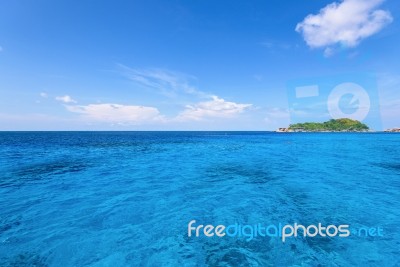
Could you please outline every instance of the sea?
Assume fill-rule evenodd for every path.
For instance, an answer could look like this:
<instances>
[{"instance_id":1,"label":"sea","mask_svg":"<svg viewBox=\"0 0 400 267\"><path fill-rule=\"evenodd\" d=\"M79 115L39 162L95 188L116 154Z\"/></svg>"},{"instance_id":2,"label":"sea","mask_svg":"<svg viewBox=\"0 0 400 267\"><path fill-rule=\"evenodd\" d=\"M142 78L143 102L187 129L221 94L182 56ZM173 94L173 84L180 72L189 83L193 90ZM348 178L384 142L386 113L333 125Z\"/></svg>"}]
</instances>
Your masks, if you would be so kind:
<instances>
[{"instance_id":1,"label":"sea","mask_svg":"<svg viewBox=\"0 0 400 267\"><path fill-rule=\"evenodd\" d=\"M285 133L263 132L0 132L0 266L215 266L400 266L400 133ZM280 230L284 225L346 226L349 230L349 236L307 235L288 236L283 243ZM207 236L199 229L199 236L193 230L189 236L189 223L194 220L192 227L211 225L231 226L231 234ZM277 226L269 229L268 235L256 234L255 226Z\"/></svg>"}]
</instances>

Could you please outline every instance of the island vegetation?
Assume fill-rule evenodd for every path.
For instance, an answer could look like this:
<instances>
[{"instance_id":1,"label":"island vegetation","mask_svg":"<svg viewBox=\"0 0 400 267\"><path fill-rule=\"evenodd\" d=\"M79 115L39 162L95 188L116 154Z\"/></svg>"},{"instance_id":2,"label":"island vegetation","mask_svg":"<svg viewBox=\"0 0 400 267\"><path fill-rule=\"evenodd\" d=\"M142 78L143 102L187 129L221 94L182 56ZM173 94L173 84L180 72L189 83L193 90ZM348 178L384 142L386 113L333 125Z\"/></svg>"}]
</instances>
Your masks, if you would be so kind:
<instances>
[{"instance_id":1,"label":"island vegetation","mask_svg":"<svg viewBox=\"0 0 400 267\"><path fill-rule=\"evenodd\" d=\"M320 123L314 122L309 122L292 124L287 128L279 128L277 132L366 132L370 130L368 126L364 124L359 121L346 118L339 119L332 119L328 121Z\"/></svg>"}]
</instances>

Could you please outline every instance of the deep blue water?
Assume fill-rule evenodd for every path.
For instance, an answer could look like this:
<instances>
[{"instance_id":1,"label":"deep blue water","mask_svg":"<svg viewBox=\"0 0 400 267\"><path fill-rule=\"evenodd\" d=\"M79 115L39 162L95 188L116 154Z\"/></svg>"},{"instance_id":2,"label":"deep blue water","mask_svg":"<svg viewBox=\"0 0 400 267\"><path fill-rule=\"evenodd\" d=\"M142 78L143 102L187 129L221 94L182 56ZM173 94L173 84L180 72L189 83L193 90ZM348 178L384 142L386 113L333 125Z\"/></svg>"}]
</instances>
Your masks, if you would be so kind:
<instances>
[{"instance_id":1,"label":"deep blue water","mask_svg":"<svg viewBox=\"0 0 400 267\"><path fill-rule=\"evenodd\" d=\"M0 134L0 266L259 266L400 266L400 134L368 133L306 133L286 134L247 132L5 132ZM346 238L299 237L288 239L284 244L279 237L258 237L250 241L233 237L187 237L187 223L193 219L202 224L300 223L305 224L348 224L352 227L382 227L384 235L371 237L352 235Z\"/></svg>"}]
</instances>

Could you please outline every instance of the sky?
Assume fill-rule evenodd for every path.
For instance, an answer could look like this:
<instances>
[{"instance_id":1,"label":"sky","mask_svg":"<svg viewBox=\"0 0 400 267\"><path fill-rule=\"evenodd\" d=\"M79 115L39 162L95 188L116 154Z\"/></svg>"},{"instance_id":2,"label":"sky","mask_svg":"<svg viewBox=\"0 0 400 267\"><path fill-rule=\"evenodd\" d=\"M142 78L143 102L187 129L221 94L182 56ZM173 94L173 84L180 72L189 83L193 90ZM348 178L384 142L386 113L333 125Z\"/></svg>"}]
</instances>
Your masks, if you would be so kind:
<instances>
[{"instance_id":1,"label":"sky","mask_svg":"<svg viewBox=\"0 0 400 267\"><path fill-rule=\"evenodd\" d=\"M271 130L301 121L322 121L344 115L372 123L377 130L400 126L400 9L397 0L375 0L311 1L307 0L235 1L163 1L159 0L137 1L102 1L0 0L0 130ZM349 89L361 87L358 95Z\"/></svg>"}]
</instances>

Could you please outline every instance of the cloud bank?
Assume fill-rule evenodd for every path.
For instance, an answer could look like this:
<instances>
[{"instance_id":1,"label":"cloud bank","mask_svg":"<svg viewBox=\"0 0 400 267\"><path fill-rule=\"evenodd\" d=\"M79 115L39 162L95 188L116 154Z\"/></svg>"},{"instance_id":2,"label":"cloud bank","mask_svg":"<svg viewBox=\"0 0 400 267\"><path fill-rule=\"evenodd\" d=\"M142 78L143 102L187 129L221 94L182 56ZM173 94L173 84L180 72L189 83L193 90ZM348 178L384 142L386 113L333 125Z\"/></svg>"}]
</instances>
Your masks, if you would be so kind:
<instances>
[{"instance_id":1,"label":"cloud bank","mask_svg":"<svg viewBox=\"0 0 400 267\"><path fill-rule=\"evenodd\" d=\"M163 123L164 124L179 124L188 122L203 121L217 119L228 119L233 118L249 109L253 105L227 101L215 95L207 94L197 89L191 82L195 77L171 71L158 69L133 69L119 64L124 76L146 88L154 89L158 92L170 96L179 96L186 95L190 97L193 104L182 105L181 110L176 111L176 115L166 115L159 111L157 107L152 107L137 105L127 105L115 103L90 103L86 105L80 105L68 95L56 97L57 100L67 104L65 106L68 111L79 114L82 120L86 122L100 122L125 125L143 125Z\"/></svg>"},{"instance_id":2,"label":"cloud bank","mask_svg":"<svg viewBox=\"0 0 400 267\"><path fill-rule=\"evenodd\" d=\"M167 117L161 114L157 108L151 107L132 105L126 105L107 103L99 104L77 105L66 105L66 109L71 112L81 114L82 118L89 121L116 123L131 124L143 124L160 123L177 122L198 121L206 119L219 118L231 118L243 112L252 106L251 104L243 104L226 101L223 99L213 95L212 100L201 102L191 105L187 105L183 111L174 117Z\"/></svg>"}]
</instances>

